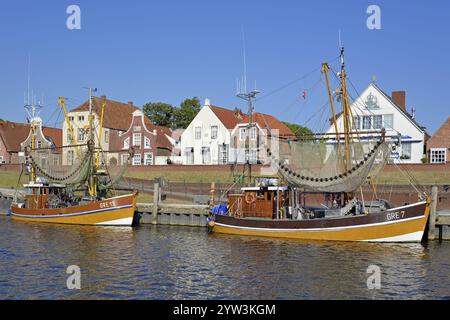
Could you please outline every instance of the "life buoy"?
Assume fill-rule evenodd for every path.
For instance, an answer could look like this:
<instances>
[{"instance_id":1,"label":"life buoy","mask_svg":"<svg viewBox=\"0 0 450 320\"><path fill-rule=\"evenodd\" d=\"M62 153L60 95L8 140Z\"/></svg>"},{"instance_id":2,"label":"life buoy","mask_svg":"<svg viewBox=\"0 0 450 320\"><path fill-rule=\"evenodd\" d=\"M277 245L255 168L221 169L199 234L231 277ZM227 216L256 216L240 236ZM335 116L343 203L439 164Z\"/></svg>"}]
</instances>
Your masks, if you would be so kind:
<instances>
[{"instance_id":1,"label":"life buoy","mask_svg":"<svg viewBox=\"0 0 450 320\"><path fill-rule=\"evenodd\" d=\"M256 197L254 193L247 193L245 196L245 200L247 204L251 204L255 202L256 201Z\"/></svg>"}]
</instances>

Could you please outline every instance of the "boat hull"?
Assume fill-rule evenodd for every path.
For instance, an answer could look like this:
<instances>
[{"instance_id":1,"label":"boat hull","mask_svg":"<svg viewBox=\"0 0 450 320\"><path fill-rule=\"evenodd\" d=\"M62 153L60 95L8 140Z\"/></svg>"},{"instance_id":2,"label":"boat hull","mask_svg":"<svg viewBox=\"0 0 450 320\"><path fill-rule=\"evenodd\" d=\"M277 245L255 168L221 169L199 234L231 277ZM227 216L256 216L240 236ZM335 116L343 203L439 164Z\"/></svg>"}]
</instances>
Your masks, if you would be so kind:
<instances>
[{"instance_id":1,"label":"boat hull","mask_svg":"<svg viewBox=\"0 0 450 320\"><path fill-rule=\"evenodd\" d=\"M107 225L128 226L132 226L136 203L136 193L127 195L109 198L81 205L62 208L31 209L12 206L10 212L13 220L49 223L88 225Z\"/></svg>"},{"instance_id":2,"label":"boat hull","mask_svg":"<svg viewBox=\"0 0 450 320\"><path fill-rule=\"evenodd\" d=\"M243 218L239 219L229 216L215 216L212 231L218 233L252 236L258 236L284 238L341 241L399 242L418 242L422 240L429 214L430 203L425 201L410 205L396 208L378 213L372 213L367 215L305 220L278 220Z\"/></svg>"}]
</instances>

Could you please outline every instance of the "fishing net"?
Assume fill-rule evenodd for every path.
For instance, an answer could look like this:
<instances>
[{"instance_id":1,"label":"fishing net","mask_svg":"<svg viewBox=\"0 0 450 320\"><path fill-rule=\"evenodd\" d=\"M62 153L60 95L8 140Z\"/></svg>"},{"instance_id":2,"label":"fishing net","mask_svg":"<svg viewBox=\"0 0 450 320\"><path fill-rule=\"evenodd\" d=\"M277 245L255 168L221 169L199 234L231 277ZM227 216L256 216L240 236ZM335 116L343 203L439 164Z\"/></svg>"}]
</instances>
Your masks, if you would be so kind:
<instances>
[{"instance_id":1,"label":"fishing net","mask_svg":"<svg viewBox=\"0 0 450 320\"><path fill-rule=\"evenodd\" d=\"M367 177L379 171L388 160L391 148L387 142L377 141L361 141L350 145L348 149L351 160L347 164L344 147L328 140L315 140L313 141L300 141L280 142L278 148L275 153L271 148L267 148L270 164L276 168L278 172L286 181L295 186L304 188L304 190L322 192L353 192L366 182Z\"/></svg>"}]
</instances>

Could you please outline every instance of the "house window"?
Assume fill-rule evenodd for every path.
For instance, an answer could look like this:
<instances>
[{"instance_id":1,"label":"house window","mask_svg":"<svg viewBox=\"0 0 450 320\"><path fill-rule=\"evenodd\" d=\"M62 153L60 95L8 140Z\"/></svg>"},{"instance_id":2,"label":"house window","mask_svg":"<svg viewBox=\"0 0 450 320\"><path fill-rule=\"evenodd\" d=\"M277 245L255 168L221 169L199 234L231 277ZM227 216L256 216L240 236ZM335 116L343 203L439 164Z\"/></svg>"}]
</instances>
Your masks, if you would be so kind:
<instances>
[{"instance_id":1,"label":"house window","mask_svg":"<svg viewBox=\"0 0 450 320\"><path fill-rule=\"evenodd\" d=\"M2 156L0 156L0 163L4 163L4 157Z\"/></svg>"},{"instance_id":2,"label":"house window","mask_svg":"<svg viewBox=\"0 0 450 320\"><path fill-rule=\"evenodd\" d=\"M67 132L67 138L66 140L68 144L72 144L72 135L70 129L68 129Z\"/></svg>"},{"instance_id":3,"label":"house window","mask_svg":"<svg viewBox=\"0 0 450 320\"><path fill-rule=\"evenodd\" d=\"M219 164L227 164L228 162L228 146L224 144L223 144L219 146Z\"/></svg>"},{"instance_id":4,"label":"house window","mask_svg":"<svg viewBox=\"0 0 450 320\"><path fill-rule=\"evenodd\" d=\"M141 165L141 154L135 154L133 158L132 165L134 166Z\"/></svg>"},{"instance_id":5,"label":"house window","mask_svg":"<svg viewBox=\"0 0 450 320\"><path fill-rule=\"evenodd\" d=\"M257 150L255 149L251 149L249 155L249 159L250 163L256 163L257 161Z\"/></svg>"},{"instance_id":6,"label":"house window","mask_svg":"<svg viewBox=\"0 0 450 320\"><path fill-rule=\"evenodd\" d=\"M388 114L384 115L384 125L386 129L393 129L393 114Z\"/></svg>"},{"instance_id":7,"label":"house window","mask_svg":"<svg viewBox=\"0 0 450 320\"><path fill-rule=\"evenodd\" d=\"M147 149L151 147L150 144L150 139L147 137L145 137L144 140L144 148L148 148Z\"/></svg>"},{"instance_id":8,"label":"house window","mask_svg":"<svg viewBox=\"0 0 450 320\"><path fill-rule=\"evenodd\" d=\"M256 136L257 130L256 130L257 128L256 127L252 127L250 130L250 139L252 140L256 140L257 134Z\"/></svg>"},{"instance_id":9,"label":"house window","mask_svg":"<svg viewBox=\"0 0 450 320\"><path fill-rule=\"evenodd\" d=\"M355 130L359 130L361 129L361 125L360 118L359 116L354 116L353 121L353 127Z\"/></svg>"},{"instance_id":10,"label":"house window","mask_svg":"<svg viewBox=\"0 0 450 320\"><path fill-rule=\"evenodd\" d=\"M138 132L142 131L141 130L141 126L134 126L133 129L133 131Z\"/></svg>"},{"instance_id":11,"label":"house window","mask_svg":"<svg viewBox=\"0 0 450 320\"><path fill-rule=\"evenodd\" d=\"M74 116L69 116L68 118L70 122L73 122L74 120Z\"/></svg>"},{"instance_id":12,"label":"house window","mask_svg":"<svg viewBox=\"0 0 450 320\"><path fill-rule=\"evenodd\" d=\"M74 152L73 150L69 150L67 154L67 159L68 165L73 165L74 156Z\"/></svg>"},{"instance_id":13,"label":"house window","mask_svg":"<svg viewBox=\"0 0 450 320\"><path fill-rule=\"evenodd\" d=\"M141 145L141 133L134 133L133 136L133 146L138 147L142 146Z\"/></svg>"},{"instance_id":14,"label":"house window","mask_svg":"<svg viewBox=\"0 0 450 320\"><path fill-rule=\"evenodd\" d=\"M109 130L107 129L104 130L104 136L105 134L104 139L104 141L106 144L109 143Z\"/></svg>"},{"instance_id":15,"label":"house window","mask_svg":"<svg viewBox=\"0 0 450 320\"><path fill-rule=\"evenodd\" d=\"M383 127L382 120L382 115L376 115L374 116L373 117L373 129L381 129Z\"/></svg>"},{"instance_id":16,"label":"house window","mask_svg":"<svg viewBox=\"0 0 450 320\"><path fill-rule=\"evenodd\" d=\"M194 148L190 147L186 147L185 150L186 164L194 164Z\"/></svg>"},{"instance_id":17,"label":"house window","mask_svg":"<svg viewBox=\"0 0 450 320\"><path fill-rule=\"evenodd\" d=\"M404 159L407 160L411 159L411 143L402 143L401 147L402 149L402 153L400 159Z\"/></svg>"},{"instance_id":18,"label":"house window","mask_svg":"<svg viewBox=\"0 0 450 320\"><path fill-rule=\"evenodd\" d=\"M42 147L42 142L43 141L39 140L37 142L37 149L41 149Z\"/></svg>"},{"instance_id":19,"label":"house window","mask_svg":"<svg viewBox=\"0 0 450 320\"><path fill-rule=\"evenodd\" d=\"M129 155L130 154L122 154L121 157L121 164L124 165L128 163Z\"/></svg>"},{"instance_id":20,"label":"house window","mask_svg":"<svg viewBox=\"0 0 450 320\"><path fill-rule=\"evenodd\" d=\"M202 147L202 163L205 164L210 164L211 162L210 147Z\"/></svg>"},{"instance_id":21,"label":"house window","mask_svg":"<svg viewBox=\"0 0 450 320\"><path fill-rule=\"evenodd\" d=\"M431 148L430 151L430 163L445 163L446 161L446 149L444 148Z\"/></svg>"},{"instance_id":22,"label":"house window","mask_svg":"<svg viewBox=\"0 0 450 320\"><path fill-rule=\"evenodd\" d=\"M195 138L196 140L200 140L201 138L201 127L195 127Z\"/></svg>"},{"instance_id":23,"label":"house window","mask_svg":"<svg viewBox=\"0 0 450 320\"><path fill-rule=\"evenodd\" d=\"M54 166L58 166L59 165L59 161L58 156L54 156L53 160L53 164Z\"/></svg>"},{"instance_id":24,"label":"house window","mask_svg":"<svg viewBox=\"0 0 450 320\"><path fill-rule=\"evenodd\" d=\"M240 128L239 135L240 140L242 141L246 139L246 128Z\"/></svg>"},{"instance_id":25,"label":"house window","mask_svg":"<svg viewBox=\"0 0 450 320\"><path fill-rule=\"evenodd\" d=\"M86 137L88 129L80 128L78 128L78 141L84 141Z\"/></svg>"},{"instance_id":26,"label":"house window","mask_svg":"<svg viewBox=\"0 0 450 320\"><path fill-rule=\"evenodd\" d=\"M148 166L149 165L153 165L153 153L145 153L144 156L144 164Z\"/></svg>"},{"instance_id":27,"label":"house window","mask_svg":"<svg viewBox=\"0 0 450 320\"><path fill-rule=\"evenodd\" d=\"M218 131L218 126L211 126L211 139L217 139Z\"/></svg>"},{"instance_id":28,"label":"house window","mask_svg":"<svg viewBox=\"0 0 450 320\"><path fill-rule=\"evenodd\" d=\"M371 129L371 116L363 116L363 130L367 130Z\"/></svg>"},{"instance_id":29,"label":"house window","mask_svg":"<svg viewBox=\"0 0 450 320\"><path fill-rule=\"evenodd\" d=\"M129 137L124 140L124 144L123 149L129 149L130 145L130 139Z\"/></svg>"},{"instance_id":30,"label":"house window","mask_svg":"<svg viewBox=\"0 0 450 320\"><path fill-rule=\"evenodd\" d=\"M84 120L84 116L82 115L83 116L78 116L78 120L79 122L83 122Z\"/></svg>"}]
</instances>

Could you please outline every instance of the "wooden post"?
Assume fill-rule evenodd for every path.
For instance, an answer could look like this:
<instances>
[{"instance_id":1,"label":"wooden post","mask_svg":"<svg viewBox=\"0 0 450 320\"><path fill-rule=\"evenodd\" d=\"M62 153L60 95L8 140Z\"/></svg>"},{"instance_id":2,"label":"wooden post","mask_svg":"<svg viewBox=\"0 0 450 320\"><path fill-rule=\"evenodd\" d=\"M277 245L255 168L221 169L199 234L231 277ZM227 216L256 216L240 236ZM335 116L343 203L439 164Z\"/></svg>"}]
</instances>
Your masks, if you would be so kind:
<instances>
[{"instance_id":1,"label":"wooden post","mask_svg":"<svg viewBox=\"0 0 450 320\"><path fill-rule=\"evenodd\" d=\"M437 203L438 187L436 186L432 186L432 193L431 191L432 200L430 210L428 229L428 239L431 240L435 240L436 238L436 215Z\"/></svg>"},{"instance_id":2,"label":"wooden post","mask_svg":"<svg viewBox=\"0 0 450 320\"><path fill-rule=\"evenodd\" d=\"M213 182L211 183L210 198L210 206L213 206L215 201L215 182Z\"/></svg>"},{"instance_id":3,"label":"wooden post","mask_svg":"<svg viewBox=\"0 0 450 320\"><path fill-rule=\"evenodd\" d=\"M152 224L157 224L158 213L159 197L159 183L157 182L154 183L154 187L153 194L154 192L153 201L153 205L152 220Z\"/></svg>"}]
</instances>

